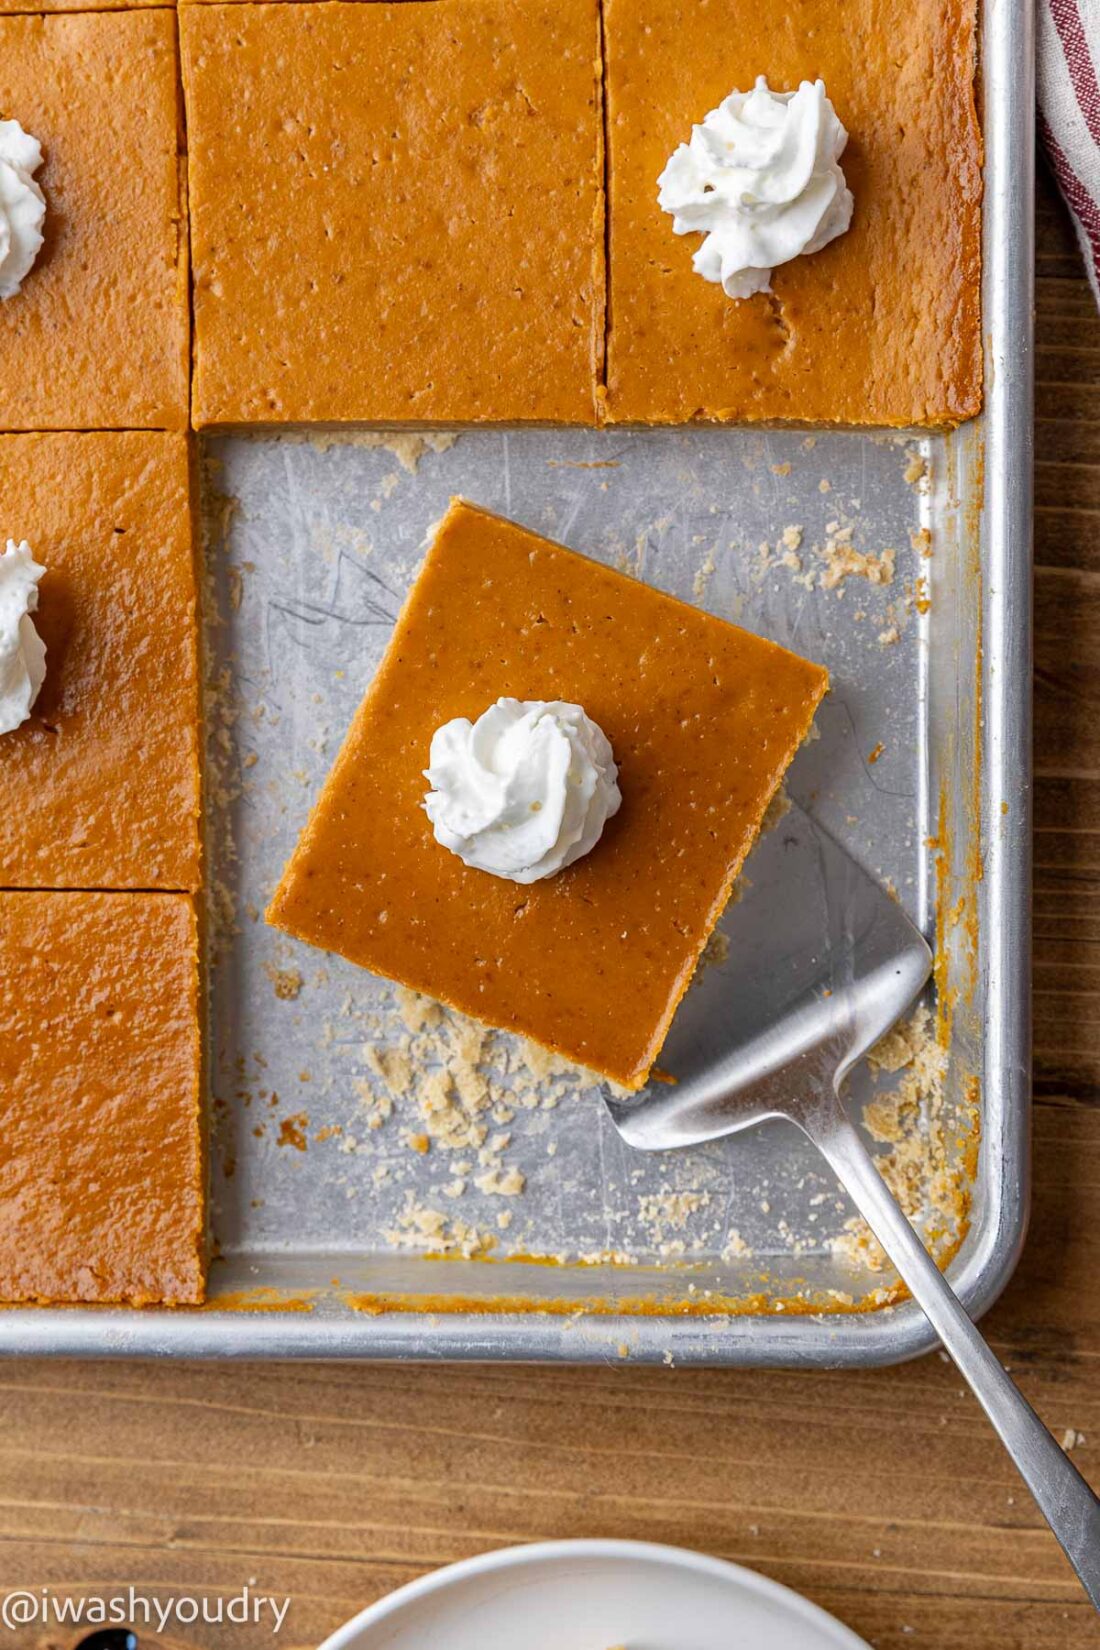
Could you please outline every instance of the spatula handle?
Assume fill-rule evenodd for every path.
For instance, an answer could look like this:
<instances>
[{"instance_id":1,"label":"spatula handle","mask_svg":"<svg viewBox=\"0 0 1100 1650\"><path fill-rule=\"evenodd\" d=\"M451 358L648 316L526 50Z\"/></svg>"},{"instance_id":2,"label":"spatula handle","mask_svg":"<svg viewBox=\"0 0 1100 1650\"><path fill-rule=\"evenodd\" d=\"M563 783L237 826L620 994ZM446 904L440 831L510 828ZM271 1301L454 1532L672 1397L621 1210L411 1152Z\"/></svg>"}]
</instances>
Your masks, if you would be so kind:
<instances>
[{"instance_id":1,"label":"spatula handle","mask_svg":"<svg viewBox=\"0 0 1100 1650\"><path fill-rule=\"evenodd\" d=\"M890 1193L858 1131L838 1104L799 1121L829 1162L978 1399L1075 1570L1095 1608L1100 1612L1100 1501L1014 1384L971 1320Z\"/></svg>"}]
</instances>

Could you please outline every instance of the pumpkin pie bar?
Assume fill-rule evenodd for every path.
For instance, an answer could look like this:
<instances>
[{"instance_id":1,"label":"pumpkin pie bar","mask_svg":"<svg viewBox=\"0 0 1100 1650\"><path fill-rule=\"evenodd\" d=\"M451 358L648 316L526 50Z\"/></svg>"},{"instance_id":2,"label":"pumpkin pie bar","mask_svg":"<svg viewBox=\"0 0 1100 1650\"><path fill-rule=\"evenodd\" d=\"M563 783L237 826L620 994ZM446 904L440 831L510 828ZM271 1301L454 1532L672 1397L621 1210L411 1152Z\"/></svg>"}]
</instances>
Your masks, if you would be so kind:
<instances>
[{"instance_id":1,"label":"pumpkin pie bar","mask_svg":"<svg viewBox=\"0 0 1100 1650\"><path fill-rule=\"evenodd\" d=\"M385 655L273 899L267 918L279 928L505 1029L520 1033L630 1088L642 1086L762 818L828 684L825 670L783 649L501 519L456 500L443 522L404 607ZM547 879L522 886L468 866L436 841L423 806L432 733L456 717L475 719L501 696L579 704L607 735L617 763L622 805L591 852Z\"/></svg>"},{"instance_id":2,"label":"pumpkin pie bar","mask_svg":"<svg viewBox=\"0 0 1100 1650\"><path fill-rule=\"evenodd\" d=\"M163 5L166 0L0 0L0 15L24 13L45 14L51 13L131 9Z\"/></svg>"},{"instance_id":3,"label":"pumpkin pie bar","mask_svg":"<svg viewBox=\"0 0 1100 1650\"><path fill-rule=\"evenodd\" d=\"M25 539L44 568L33 622L46 647L45 678L28 720L0 737L0 887L196 889L200 879L199 704L196 599L191 523L191 482L186 435L163 432L0 435L0 538Z\"/></svg>"},{"instance_id":4,"label":"pumpkin pie bar","mask_svg":"<svg viewBox=\"0 0 1100 1650\"><path fill-rule=\"evenodd\" d=\"M0 895L0 1178L0 1300L13 1303L92 1302L187 1304L201 1302L204 1285L204 1166L200 1122L197 921L189 895L2 891Z\"/></svg>"},{"instance_id":5,"label":"pumpkin pie bar","mask_svg":"<svg viewBox=\"0 0 1100 1650\"><path fill-rule=\"evenodd\" d=\"M602 168L596 0L403 0L397 3L305 3L183 6L180 24L188 128L196 348L193 405L194 426L300 422L343 424L517 421L592 423L603 342Z\"/></svg>"},{"instance_id":6,"label":"pumpkin pie bar","mask_svg":"<svg viewBox=\"0 0 1100 1650\"><path fill-rule=\"evenodd\" d=\"M973 0L795 0L776 8L737 0L605 0L610 252L606 418L613 422L760 421L899 426L951 426L979 411L981 391L980 274L981 143L974 103L976 4ZM776 93L820 77L849 138L840 163L855 200L851 227L823 249L775 268L770 291L735 300L691 268L700 234L677 235L658 203L658 179L677 146L735 89L747 93L762 74Z\"/></svg>"},{"instance_id":7,"label":"pumpkin pie bar","mask_svg":"<svg viewBox=\"0 0 1100 1650\"><path fill-rule=\"evenodd\" d=\"M35 177L46 197L45 243L18 293L0 304L0 429L186 428L188 417L189 338L187 264L174 13L166 8L31 16L0 16L0 111L41 142L45 162Z\"/></svg>"}]
</instances>

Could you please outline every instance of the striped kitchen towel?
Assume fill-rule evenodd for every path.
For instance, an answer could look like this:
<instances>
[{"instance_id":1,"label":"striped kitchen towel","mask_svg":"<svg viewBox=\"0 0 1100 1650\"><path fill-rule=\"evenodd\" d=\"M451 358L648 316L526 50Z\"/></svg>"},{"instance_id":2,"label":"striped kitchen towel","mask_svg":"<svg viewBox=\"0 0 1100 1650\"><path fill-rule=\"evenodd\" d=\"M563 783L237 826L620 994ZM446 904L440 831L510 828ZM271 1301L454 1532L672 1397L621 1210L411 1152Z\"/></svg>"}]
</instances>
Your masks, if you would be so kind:
<instances>
[{"instance_id":1,"label":"striped kitchen towel","mask_svg":"<svg viewBox=\"0 0 1100 1650\"><path fill-rule=\"evenodd\" d=\"M1051 164L1071 212L1085 258L1086 267L1095 296L1100 304L1100 33L1100 0L1038 0L1037 72L1038 76L1038 125Z\"/></svg>"}]
</instances>

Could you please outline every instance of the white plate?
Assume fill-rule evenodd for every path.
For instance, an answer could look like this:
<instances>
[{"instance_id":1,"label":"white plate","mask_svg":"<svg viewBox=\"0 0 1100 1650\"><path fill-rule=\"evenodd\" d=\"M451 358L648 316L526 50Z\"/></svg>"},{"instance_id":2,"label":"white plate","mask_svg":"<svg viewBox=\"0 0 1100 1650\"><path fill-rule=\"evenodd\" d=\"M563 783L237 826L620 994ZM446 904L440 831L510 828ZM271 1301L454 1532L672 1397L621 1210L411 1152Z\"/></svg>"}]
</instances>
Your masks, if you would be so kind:
<instances>
[{"instance_id":1,"label":"white plate","mask_svg":"<svg viewBox=\"0 0 1100 1650\"><path fill-rule=\"evenodd\" d=\"M576 1540L513 1547L475 1557L420 1578L370 1607L327 1639L321 1650L566 1650L815 1650L868 1650L866 1643L824 1611L779 1584L734 1564L670 1546L628 1541Z\"/></svg>"}]
</instances>

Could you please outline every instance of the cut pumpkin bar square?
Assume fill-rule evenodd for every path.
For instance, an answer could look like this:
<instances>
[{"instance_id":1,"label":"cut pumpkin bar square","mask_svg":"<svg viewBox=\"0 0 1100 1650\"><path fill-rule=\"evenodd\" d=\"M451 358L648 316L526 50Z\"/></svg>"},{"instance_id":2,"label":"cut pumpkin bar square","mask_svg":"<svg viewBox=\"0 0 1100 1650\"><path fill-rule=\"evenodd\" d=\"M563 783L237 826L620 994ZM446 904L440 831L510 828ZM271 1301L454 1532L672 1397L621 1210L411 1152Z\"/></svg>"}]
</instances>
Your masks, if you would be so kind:
<instances>
[{"instance_id":1,"label":"cut pumpkin bar square","mask_svg":"<svg viewBox=\"0 0 1100 1650\"><path fill-rule=\"evenodd\" d=\"M198 933L194 900L184 894L102 893L0 890L0 1219L0 1302L194 1304L203 1299L205 1254L204 1158L201 1126Z\"/></svg>"},{"instance_id":2,"label":"cut pumpkin bar square","mask_svg":"<svg viewBox=\"0 0 1100 1650\"><path fill-rule=\"evenodd\" d=\"M16 292L0 303L0 428L8 430L186 428L189 420L189 314L187 229L175 17L172 9L73 10L66 6L46 16L0 15L0 113L41 145L42 163L33 180L44 196L43 244Z\"/></svg>"},{"instance_id":3,"label":"cut pumpkin bar square","mask_svg":"<svg viewBox=\"0 0 1100 1650\"><path fill-rule=\"evenodd\" d=\"M396 4L311 0L275 5L186 5L179 13L187 117L195 324L194 420L196 427L258 423L594 422L603 340L602 148L597 0L402 0Z\"/></svg>"},{"instance_id":4,"label":"cut pumpkin bar square","mask_svg":"<svg viewBox=\"0 0 1100 1650\"><path fill-rule=\"evenodd\" d=\"M45 649L43 678L24 720L0 732L0 887L196 890L200 884L200 727L198 647L189 450L184 434L134 431L0 435L0 589L5 540L25 541L40 570L32 624Z\"/></svg>"},{"instance_id":5,"label":"cut pumpkin bar square","mask_svg":"<svg viewBox=\"0 0 1100 1650\"><path fill-rule=\"evenodd\" d=\"M743 0L604 0L609 194L607 421L628 423L783 422L894 426L955 425L980 410L982 381L981 264L982 143L975 106L976 0L791 0L779 7L751 6ZM713 271L705 280L693 265L704 244L702 232L674 233L668 198L662 211L657 188L671 160L736 90L747 94L765 73L772 93L783 98L819 78L848 138L839 161L853 202L850 226L813 252L789 256L751 296L729 297ZM769 148L758 132L756 156L741 127L729 151L756 159ZM757 183L763 200L774 200L775 177ZM709 133L712 153L730 129L717 125ZM699 221L699 197L689 207L688 225ZM720 169L704 188L723 189Z\"/></svg>"},{"instance_id":6,"label":"cut pumpkin bar square","mask_svg":"<svg viewBox=\"0 0 1100 1650\"><path fill-rule=\"evenodd\" d=\"M767 809L828 685L823 667L458 499L444 518L401 613L386 652L271 903L267 920L293 935L508 1031L516 1032L630 1089L642 1086ZM491 792L511 761L509 828L475 838L479 797L460 794L446 819L446 787L470 752L487 764L479 777ZM544 840L531 844L541 806L555 806L530 775L552 771L555 750L577 787L558 809L568 847L554 858ZM586 824L598 800L603 831L593 844ZM507 874L522 861L528 881Z\"/></svg>"}]
</instances>

